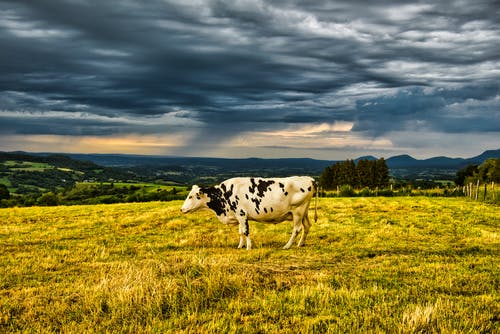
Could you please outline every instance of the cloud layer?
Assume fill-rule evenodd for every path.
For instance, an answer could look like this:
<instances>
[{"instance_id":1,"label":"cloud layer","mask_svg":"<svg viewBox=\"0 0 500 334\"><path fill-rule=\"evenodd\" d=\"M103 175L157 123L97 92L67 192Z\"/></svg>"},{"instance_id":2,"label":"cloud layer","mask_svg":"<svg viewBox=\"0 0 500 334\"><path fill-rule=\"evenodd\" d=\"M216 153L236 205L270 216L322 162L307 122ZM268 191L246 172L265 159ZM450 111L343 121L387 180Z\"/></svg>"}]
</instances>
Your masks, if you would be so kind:
<instances>
[{"instance_id":1,"label":"cloud layer","mask_svg":"<svg viewBox=\"0 0 500 334\"><path fill-rule=\"evenodd\" d=\"M227 156L237 154L239 146L247 149L245 154L272 155L279 150L284 155L307 155L308 150L318 150L317 156L362 151L408 151L423 155L432 147L448 142L442 154L453 148L454 138L468 138L470 149L498 148L500 129L500 7L496 1L445 1L435 2L384 1L368 6L365 1L314 1L304 5L292 0L268 1L252 0L144 1L82 1L34 0L30 1L0 1L0 135L4 140L26 136L119 137L153 138L165 141L155 153L200 155L213 154ZM468 154L464 148L454 147L456 154ZM438 141L429 144L428 137Z\"/></svg>"}]
</instances>

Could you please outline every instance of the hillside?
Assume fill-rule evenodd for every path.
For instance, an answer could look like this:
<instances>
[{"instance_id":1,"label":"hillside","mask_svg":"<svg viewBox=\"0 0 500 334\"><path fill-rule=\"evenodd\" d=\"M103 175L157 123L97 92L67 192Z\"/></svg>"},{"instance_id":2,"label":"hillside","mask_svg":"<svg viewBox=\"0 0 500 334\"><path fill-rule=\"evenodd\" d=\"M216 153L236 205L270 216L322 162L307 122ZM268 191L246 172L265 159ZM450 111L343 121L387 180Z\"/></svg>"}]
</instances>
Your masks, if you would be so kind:
<instances>
[{"instance_id":1,"label":"hillside","mask_svg":"<svg viewBox=\"0 0 500 334\"><path fill-rule=\"evenodd\" d=\"M123 167L138 174L152 176L156 175L162 178L186 183L201 182L211 183L236 175L285 176L300 174L317 176L321 174L325 167L332 165L337 161L331 160L299 159L259 159L255 158L243 159L221 159L217 158L142 156L131 155L69 154L73 159L88 160L107 166ZM469 158L460 158L438 157L420 160L407 155L403 155L387 158L386 162L394 178L403 179L453 180L458 170L470 164L480 164L489 158L500 158L500 149L487 151L477 156ZM354 160L372 160L377 158L371 156L364 156Z\"/></svg>"},{"instance_id":2,"label":"hillside","mask_svg":"<svg viewBox=\"0 0 500 334\"><path fill-rule=\"evenodd\" d=\"M234 159L129 155L111 154L52 154L48 153L0 152L0 183L6 185L11 192L22 194L64 189L72 186L77 182L106 182L125 181L170 184L213 184L234 176L260 176L267 177L298 175L306 175L319 176L327 166L331 165L337 161L306 159ZM500 158L500 150L491 150L469 159L441 157L419 160L407 155L402 155L388 158L386 161L393 178L408 180L453 180L458 170L469 164L479 164L488 158ZM366 159L372 160L376 157L366 156L355 160Z\"/></svg>"},{"instance_id":3,"label":"hillside","mask_svg":"<svg viewBox=\"0 0 500 334\"><path fill-rule=\"evenodd\" d=\"M386 160L387 164L391 171L391 175L396 178L413 180L417 179L432 180L453 180L458 170L459 170L469 165L479 165L489 158L500 158L500 149L486 151L477 156L469 158L451 158L442 156L419 160L407 155L402 155L391 157Z\"/></svg>"},{"instance_id":4,"label":"hillside","mask_svg":"<svg viewBox=\"0 0 500 334\"><path fill-rule=\"evenodd\" d=\"M307 158L297 158L263 159L258 158L236 159L193 157L152 156L142 155L110 154L72 154L68 153L67 156L80 161L91 161L102 166L115 167L125 167L148 166L152 167L165 166L203 166L215 168L223 168L227 170L248 170L271 169L275 168L282 169L295 169L299 170L310 169L314 171L321 170L327 166L336 162L336 160L319 160ZM469 158L461 158L435 157L427 159L416 159L408 155L402 155L386 158L387 165L391 168L395 169L400 168L452 168L459 169L469 164L480 164L489 158L500 158L500 149L496 150L488 150L477 156ZM373 160L378 158L372 156L363 156L353 160Z\"/></svg>"},{"instance_id":5,"label":"hillside","mask_svg":"<svg viewBox=\"0 0 500 334\"><path fill-rule=\"evenodd\" d=\"M479 155L474 157L463 159L465 158L451 158L443 156L420 160L414 158L408 155L402 155L391 157L386 160L388 166L393 169L404 168L434 168L455 169L459 169L471 164L480 164L490 158L500 158L500 149L498 150L492 150L486 151Z\"/></svg>"},{"instance_id":6,"label":"hillside","mask_svg":"<svg viewBox=\"0 0 500 334\"><path fill-rule=\"evenodd\" d=\"M8 187L10 191L19 194L23 194L37 192L43 192L71 187L77 182L100 182L116 180L126 180L134 176L123 170L107 167L100 166L90 161L82 160L76 160L64 155L57 154L43 155L36 155L19 152L0 152L0 182Z\"/></svg>"}]
</instances>

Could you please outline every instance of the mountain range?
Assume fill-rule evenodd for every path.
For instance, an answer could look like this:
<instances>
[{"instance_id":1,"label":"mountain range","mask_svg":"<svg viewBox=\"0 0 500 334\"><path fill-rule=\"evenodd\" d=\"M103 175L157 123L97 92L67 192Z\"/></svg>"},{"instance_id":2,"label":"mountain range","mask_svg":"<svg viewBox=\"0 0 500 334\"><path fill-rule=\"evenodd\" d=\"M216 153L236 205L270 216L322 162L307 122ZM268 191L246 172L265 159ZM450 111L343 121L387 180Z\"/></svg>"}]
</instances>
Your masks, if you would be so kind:
<instances>
[{"instance_id":1,"label":"mountain range","mask_svg":"<svg viewBox=\"0 0 500 334\"><path fill-rule=\"evenodd\" d=\"M119 154L78 154L68 153L64 154L12 152L7 154L28 155L33 157L58 158L67 157L71 160L96 164L116 171L120 174L134 175L138 178L151 180L158 179L170 180L175 182L186 183L204 180L222 179L237 176L283 176L304 174L305 175L320 175L325 168L339 161L333 160L320 160L305 158L264 159L258 158L235 159L196 157L181 157ZM403 179L418 179L437 180L444 179L453 180L457 171L471 164L479 165L489 158L500 158L500 149L486 151L479 155L469 158L452 158L443 156L420 160L407 155L398 155L385 159L393 177ZM378 158L372 156L364 156L354 160L373 160ZM10 156L11 160L17 160Z\"/></svg>"},{"instance_id":2,"label":"mountain range","mask_svg":"<svg viewBox=\"0 0 500 334\"><path fill-rule=\"evenodd\" d=\"M193 166L197 165L210 166L232 169L249 168L253 169L278 167L299 168L323 168L337 162L336 160L319 160L307 158L293 158L271 159L252 158L240 159L193 157L154 156L142 155L110 154L64 154L74 159L86 161L91 161L99 165L111 167L154 166L182 166L186 165ZM480 164L489 158L500 158L500 149L495 150L488 150L477 156L469 158L453 158L442 156L419 160L408 155L398 155L386 159L386 163L390 169L407 168L432 168L459 169L471 164ZM358 161L363 159L368 160L374 160L378 158L371 156L363 156L354 160Z\"/></svg>"}]
</instances>

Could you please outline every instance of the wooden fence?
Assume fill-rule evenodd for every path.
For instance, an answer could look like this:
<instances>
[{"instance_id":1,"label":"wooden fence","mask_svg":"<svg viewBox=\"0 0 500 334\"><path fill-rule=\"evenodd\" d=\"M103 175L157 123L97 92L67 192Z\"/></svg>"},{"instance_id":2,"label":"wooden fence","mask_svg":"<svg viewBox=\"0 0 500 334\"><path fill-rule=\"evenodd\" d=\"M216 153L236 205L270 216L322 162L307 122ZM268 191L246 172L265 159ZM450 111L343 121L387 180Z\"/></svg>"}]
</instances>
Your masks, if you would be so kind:
<instances>
[{"instance_id":1,"label":"wooden fence","mask_svg":"<svg viewBox=\"0 0 500 334\"><path fill-rule=\"evenodd\" d=\"M496 202L497 198L497 191L495 187L495 182L481 184L478 180L476 183L470 183L465 185L462 190L464 195L474 200L479 200Z\"/></svg>"}]
</instances>

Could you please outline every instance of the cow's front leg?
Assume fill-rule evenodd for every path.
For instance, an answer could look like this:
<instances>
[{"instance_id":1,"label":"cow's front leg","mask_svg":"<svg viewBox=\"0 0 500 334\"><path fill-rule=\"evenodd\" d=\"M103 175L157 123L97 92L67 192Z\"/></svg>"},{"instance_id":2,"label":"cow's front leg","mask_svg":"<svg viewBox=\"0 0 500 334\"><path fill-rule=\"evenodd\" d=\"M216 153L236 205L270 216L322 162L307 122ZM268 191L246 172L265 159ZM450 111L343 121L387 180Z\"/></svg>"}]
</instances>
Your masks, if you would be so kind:
<instances>
[{"instance_id":1,"label":"cow's front leg","mask_svg":"<svg viewBox=\"0 0 500 334\"><path fill-rule=\"evenodd\" d=\"M240 239L238 247L238 249L241 249L244 245L245 241L245 237L241 230L241 228L239 228L239 235Z\"/></svg>"},{"instance_id":2,"label":"cow's front leg","mask_svg":"<svg viewBox=\"0 0 500 334\"><path fill-rule=\"evenodd\" d=\"M249 234L249 227L248 220L246 216L247 215L240 215L238 218L239 226L240 242L238 248L242 248L246 238L246 244L247 250L251 250L251 240Z\"/></svg>"}]
</instances>

